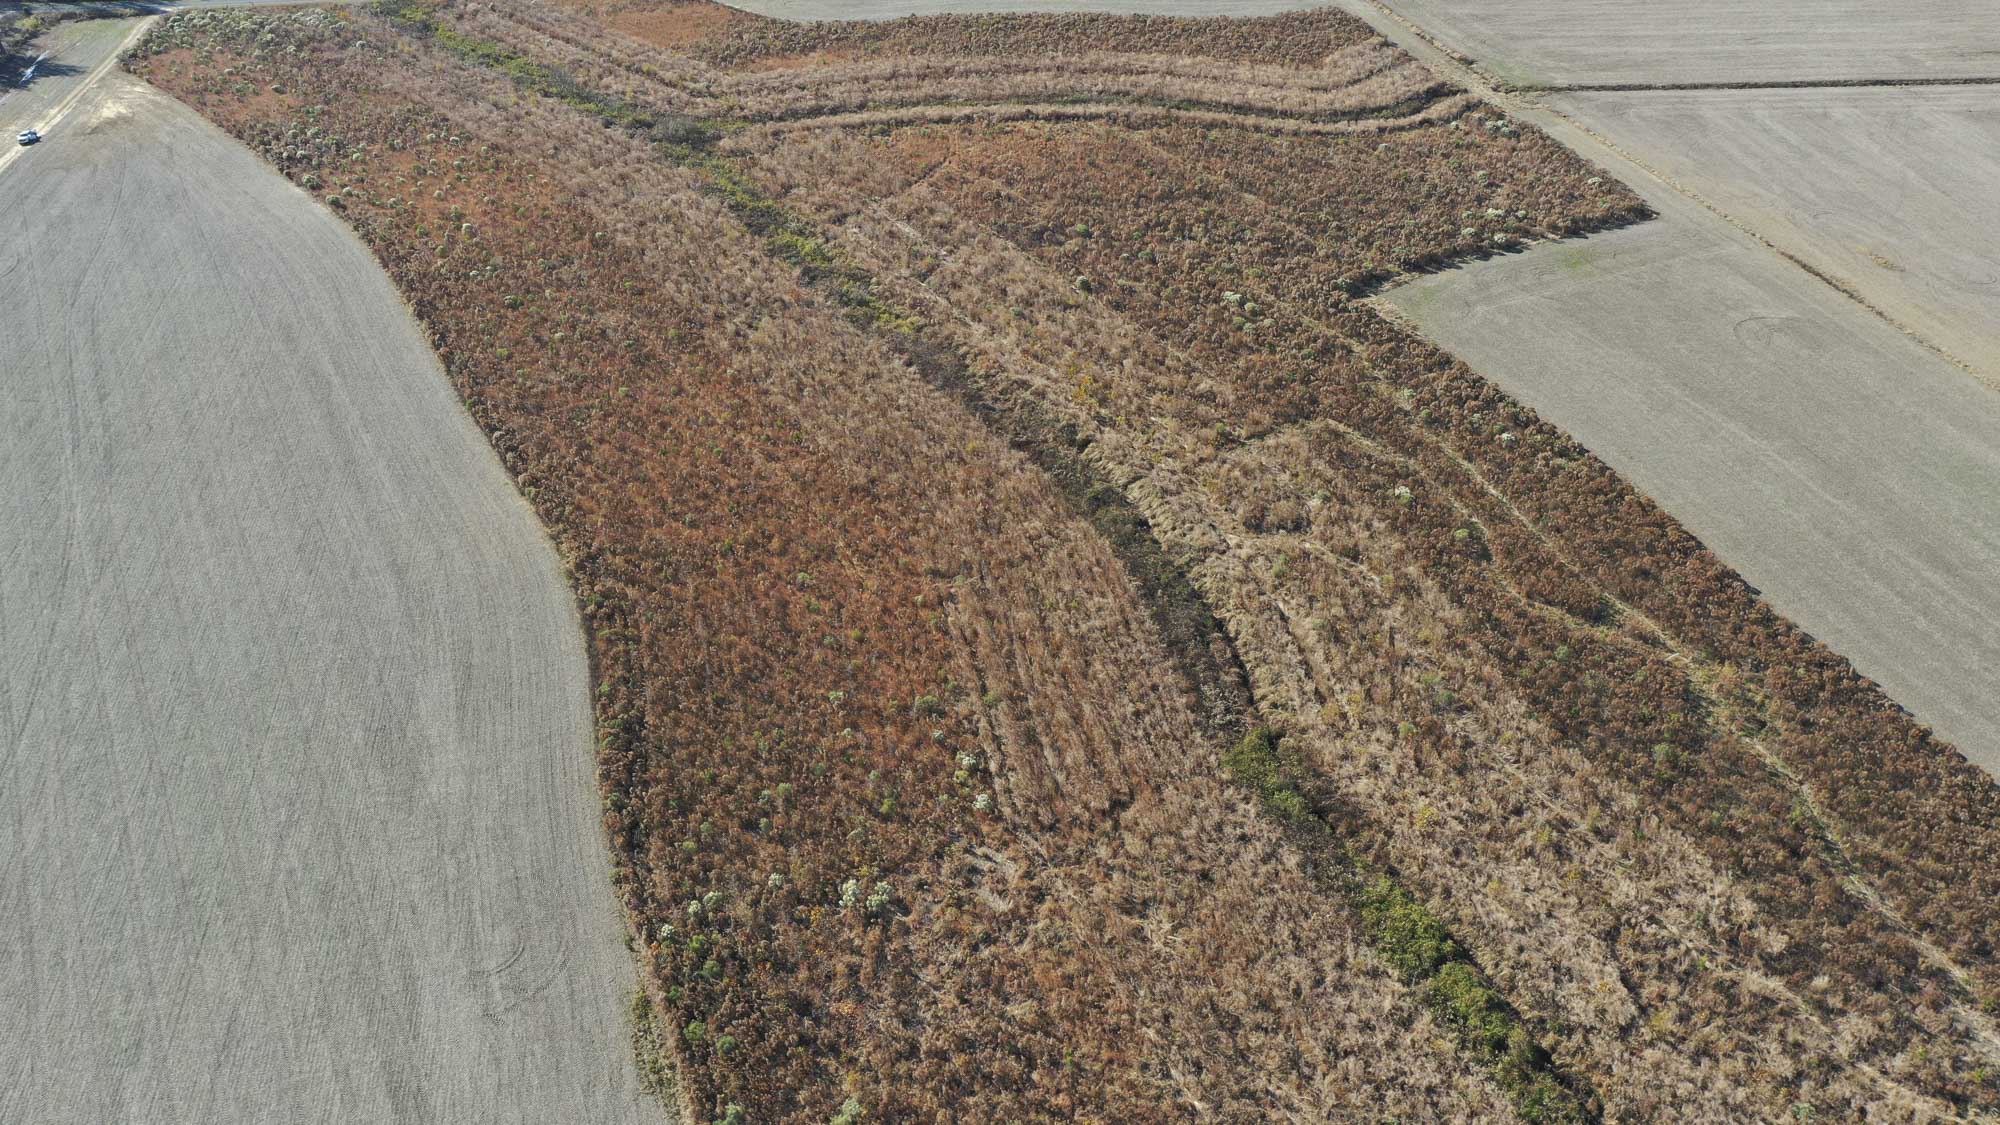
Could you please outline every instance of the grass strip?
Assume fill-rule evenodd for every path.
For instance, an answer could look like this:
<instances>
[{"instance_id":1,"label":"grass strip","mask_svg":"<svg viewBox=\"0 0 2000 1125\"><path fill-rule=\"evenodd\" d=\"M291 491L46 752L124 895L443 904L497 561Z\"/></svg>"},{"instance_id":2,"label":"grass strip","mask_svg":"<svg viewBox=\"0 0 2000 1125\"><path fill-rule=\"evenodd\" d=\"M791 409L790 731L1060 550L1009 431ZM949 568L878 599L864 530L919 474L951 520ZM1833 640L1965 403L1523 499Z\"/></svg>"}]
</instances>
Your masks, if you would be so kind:
<instances>
[{"instance_id":1,"label":"grass strip","mask_svg":"<svg viewBox=\"0 0 2000 1125\"><path fill-rule=\"evenodd\" d=\"M1357 852L1341 827L1345 819L1329 801L1314 798L1295 781L1303 767L1283 751L1280 733L1260 726L1224 755L1224 765L1234 780L1257 794L1267 812L1285 823L1292 838L1314 861L1314 872L1322 885L1346 901L1358 914L1374 948L1442 1023L1455 1031L1460 1047L1487 1067L1525 1122L1593 1121L1592 1098L1559 1070L1516 1012L1464 948L1452 936L1447 926L1401 883Z\"/></svg>"}]
</instances>

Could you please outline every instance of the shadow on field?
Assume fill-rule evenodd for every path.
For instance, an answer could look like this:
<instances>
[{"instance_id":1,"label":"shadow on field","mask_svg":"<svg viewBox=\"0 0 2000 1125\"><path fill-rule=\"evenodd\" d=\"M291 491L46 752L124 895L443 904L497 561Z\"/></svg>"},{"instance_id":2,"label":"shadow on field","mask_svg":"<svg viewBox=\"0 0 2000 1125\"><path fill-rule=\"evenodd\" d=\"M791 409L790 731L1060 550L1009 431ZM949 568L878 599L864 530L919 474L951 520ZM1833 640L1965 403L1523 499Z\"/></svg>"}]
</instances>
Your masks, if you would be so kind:
<instances>
[{"instance_id":1,"label":"shadow on field","mask_svg":"<svg viewBox=\"0 0 2000 1125\"><path fill-rule=\"evenodd\" d=\"M19 51L0 56L0 95L10 91L30 88L36 83L51 77L75 76L84 73L85 68L73 64L46 59L36 64L36 51Z\"/></svg>"}]
</instances>

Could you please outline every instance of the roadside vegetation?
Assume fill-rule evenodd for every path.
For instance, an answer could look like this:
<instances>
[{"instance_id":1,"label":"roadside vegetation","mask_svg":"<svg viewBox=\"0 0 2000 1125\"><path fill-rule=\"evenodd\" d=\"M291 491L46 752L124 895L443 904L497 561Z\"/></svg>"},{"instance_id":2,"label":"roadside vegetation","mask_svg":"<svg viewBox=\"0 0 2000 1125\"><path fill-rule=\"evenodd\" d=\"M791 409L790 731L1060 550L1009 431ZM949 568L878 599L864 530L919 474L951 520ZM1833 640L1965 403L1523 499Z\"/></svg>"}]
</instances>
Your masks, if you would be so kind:
<instances>
[{"instance_id":1,"label":"roadside vegetation","mask_svg":"<svg viewBox=\"0 0 2000 1125\"><path fill-rule=\"evenodd\" d=\"M1638 199L1548 140L1441 83L1357 22L1329 11L1243 22L1088 16L941 18L862 26L779 24L701 3L395 3L361 10L174 14L130 65L210 116L348 219L413 303L459 391L569 560L594 657L605 821L655 1014L635 1017L646 1057L672 1056L691 1121L1320 1119L1343 1116L1547 1120L1942 1119L2000 1111L2000 790L1829 653L1780 619L1680 528L1568 438L1379 312L1368 295L1398 275L1644 218Z\"/></svg>"}]
</instances>

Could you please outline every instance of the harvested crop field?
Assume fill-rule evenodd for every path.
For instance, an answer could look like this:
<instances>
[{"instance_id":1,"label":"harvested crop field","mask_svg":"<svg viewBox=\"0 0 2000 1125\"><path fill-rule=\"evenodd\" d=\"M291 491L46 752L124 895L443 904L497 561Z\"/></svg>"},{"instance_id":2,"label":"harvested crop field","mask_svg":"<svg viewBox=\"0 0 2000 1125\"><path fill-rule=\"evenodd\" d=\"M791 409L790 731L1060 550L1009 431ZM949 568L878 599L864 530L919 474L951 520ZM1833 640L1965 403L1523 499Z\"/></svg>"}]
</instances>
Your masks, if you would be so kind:
<instances>
[{"instance_id":1,"label":"harvested crop field","mask_svg":"<svg viewBox=\"0 0 2000 1125\"><path fill-rule=\"evenodd\" d=\"M1697 83L1701 84L2000 78L2000 8L1970 0L1906 0L1892 5L1865 0L1683 0L1670 4L1639 0L1361 0L1390 8L1500 80L1524 85Z\"/></svg>"},{"instance_id":2,"label":"harvested crop field","mask_svg":"<svg viewBox=\"0 0 2000 1125\"><path fill-rule=\"evenodd\" d=\"M1735 1120L1793 1115L1942 1117L1995 1110L1996 877L1975 861L2000 842L2000 790L1760 601L1684 532L1582 448L1360 299L1408 272L1644 219L1640 200L1544 137L1449 86L1346 16L1324 11L1234 23L1071 16L800 27L661 3L636 39L586 11L513 0L500 5L402 4L342 16L175 16L135 64L329 202L368 241L431 331L457 388L571 558L594 655L605 820L662 1032L692 1120L1112 1121L1326 1119Z\"/></svg>"},{"instance_id":3,"label":"harvested crop field","mask_svg":"<svg viewBox=\"0 0 2000 1125\"><path fill-rule=\"evenodd\" d=\"M2000 225L1991 220L2000 209L2000 86L1791 90L1658 91L1569 95L1550 98L1553 107L1620 145L1668 178L1797 256L2000 388Z\"/></svg>"},{"instance_id":4,"label":"harvested crop field","mask_svg":"<svg viewBox=\"0 0 2000 1125\"><path fill-rule=\"evenodd\" d=\"M1324 0L750 0L730 7L788 21L858 21L889 20L912 16L1074 13L1132 14L1189 17L1256 17L1327 6ZM655 9L663 6L655 0L636 0Z\"/></svg>"},{"instance_id":5,"label":"harvested crop field","mask_svg":"<svg viewBox=\"0 0 2000 1125\"><path fill-rule=\"evenodd\" d=\"M1432 338L1486 372L1520 400L1565 421L1595 451L1722 553L1780 610L1858 665L1989 771L2000 775L2000 728L1991 704L1993 678L2000 665L2000 531L1989 518L2000 498L2000 396L1873 318L1854 317L1848 299L1826 287L1786 285L1794 268L1756 247L1680 225L1651 224L1415 280L1386 296Z\"/></svg>"},{"instance_id":6,"label":"harvested crop field","mask_svg":"<svg viewBox=\"0 0 2000 1125\"><path fill-rule=\"evenodd\" d=\"M423 335L364 247L330 213L184 106L116 70L87 90L59 130L0 175L0 321L8 326L0 436L0 750L0 1122L661 1121L631 1060L626 1012L635 985L593 813L588 668L558 559L451 392Z\"/></svg>"}]
</instances>

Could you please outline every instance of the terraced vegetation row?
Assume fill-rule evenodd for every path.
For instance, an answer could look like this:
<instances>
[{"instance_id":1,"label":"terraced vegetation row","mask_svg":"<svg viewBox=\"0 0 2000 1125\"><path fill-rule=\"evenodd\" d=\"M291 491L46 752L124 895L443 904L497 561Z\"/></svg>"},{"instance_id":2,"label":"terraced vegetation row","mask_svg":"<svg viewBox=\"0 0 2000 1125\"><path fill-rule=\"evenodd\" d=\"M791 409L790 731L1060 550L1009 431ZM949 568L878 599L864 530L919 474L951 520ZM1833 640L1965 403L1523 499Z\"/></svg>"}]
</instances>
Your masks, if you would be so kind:
<instances>
[{"instance_id":1,"label":"terraced vegetation row","mask_svg":"<svg viewBox=\"0 0 2000 1125\"><path fill-rule=\"evenodd\" d=\"M1327 12L1245 22L1092 17L946 18L857 27L775 24L707 5L594 3L582 12L515 0L324 13L175 15L133 67L201 109L350 219L412 301L467 403L567 554L592 636L606 821L648 982L693 1120L1260 1120L1332 1116L1664 1120L1873 1115L1921 1121L2000 1109L1996 787L1823 649L1774 616L1723 565L1576 444L1375 310L1366 295L1404 272L1643 218L1639 202L1550 141L1437 82L1354 20Z\"/></svg>"}]
</instances>

